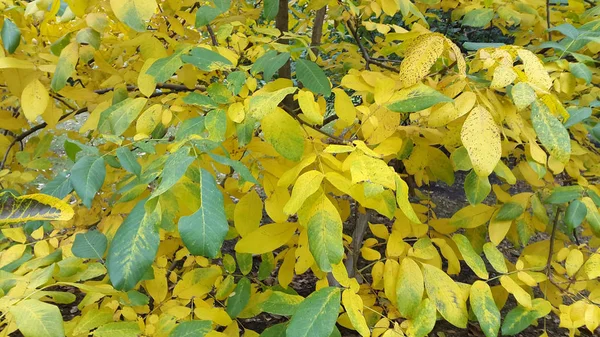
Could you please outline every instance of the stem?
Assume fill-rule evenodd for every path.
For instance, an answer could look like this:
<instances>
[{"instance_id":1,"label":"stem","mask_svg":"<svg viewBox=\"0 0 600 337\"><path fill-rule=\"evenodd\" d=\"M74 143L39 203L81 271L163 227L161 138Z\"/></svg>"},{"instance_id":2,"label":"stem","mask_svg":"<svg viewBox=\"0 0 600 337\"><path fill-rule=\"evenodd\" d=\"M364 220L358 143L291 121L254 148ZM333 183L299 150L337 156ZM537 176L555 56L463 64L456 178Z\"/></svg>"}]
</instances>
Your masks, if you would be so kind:
<instances>
[{"instance_id":1,"label":"stem","mask_svg":"<svg viewBox=\"0 0 600 337\"><path fill-rule=\"evenodd\" d=\"M309 123L300 118L296 113L287 107L288 106L283 105L283 110L295 119L301 124L306 126L328 137L328 138L333 141L330 143L341 144L347 144L348 142L347 140L328 133L322 130L316 126Z\"/></svg>"},{"instance_id":2,"label":"stem","mask_svg":"<svg viewBox=\"0 0 600 337\"><path fill-rule=\"evenodd\" d=\"M546 18L547 28L548 30L551 28L550 15L550 0L546 0ZM548 32L548 41L552 41L551 32L549 31Z\"/></svg>"},{"instance_id":3,"label":"stem","mask_svg":"<svg viewBox=\"0 0 600 337\"><path fill-rule=\"evenodd\" d=\"M356 222L352 237L352 246L347 258L346 265L347 272L349 277L357 277L359 276L357 265L360 254L360 250L366 229L372 212L371 210L367 210L366 213L359 213Z\"/></svg>"},{"instance_id":4,"label":"stem","mask_svg":"<svg viewBox=\"0 0 600 337\"><path fill-rule=\"evenodd\" d=\"M349 20L346 26L356 42L361 52L361 54L366 63L365 69L370 70L370 64L376 65L380 67L394 72L398 72L398 69L387 65L375 59L371 58L367 50L363 45L359 36L357 30Z\"/></svg>"},{"instance_id":5,"label":"stem","mask_svg":"<svg viewBox=\"0 0 600 337\"><path fill-rule=\"evenodd\" d=\"M559 207L556 212L555 217L552 224L552 228L550 238L550 244L549 248L547 261L546 266L546 275L550 281L551 277L551 266L555 240L557 227L558 227L558 222L561 211Z\"/></svg>"},{"instance_id":6,"label":"stem","mask_svg":"<svg viewBox=\"0 0 600 337\"><path fill-rule=\"evenodd\" d=\"M211 39L213 46L217 46L219 45L213 30L209 23L208 25L207 23L206 27Z\"/></svg>"},{"instance_id":7,"label":"stem","mask_svg":"<svg viewBox=\"0 0 600 337\"><path fill-rule=\"evenodd\" d=\"M327 8L327 6L324 6L316 12L316 15L314 21L311 39L311 49L314 54L316 58L318 58L319 52L319 47L321 43L323 28L323 24Z\"/></svg>"}]
</instances>

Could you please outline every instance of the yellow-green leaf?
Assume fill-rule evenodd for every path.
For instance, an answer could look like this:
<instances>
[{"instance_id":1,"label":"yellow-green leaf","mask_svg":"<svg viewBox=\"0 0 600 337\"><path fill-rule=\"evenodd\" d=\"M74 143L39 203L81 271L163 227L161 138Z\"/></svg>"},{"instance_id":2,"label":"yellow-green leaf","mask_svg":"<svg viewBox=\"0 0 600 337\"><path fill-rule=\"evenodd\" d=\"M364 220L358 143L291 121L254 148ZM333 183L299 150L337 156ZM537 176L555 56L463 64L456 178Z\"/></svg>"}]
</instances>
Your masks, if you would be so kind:
<instances>
[{"instance_id":1,"label":"yellow-green leaf","mask_svg":"<svg viewBox=\"0 0 600 337\"><path fill-rule=\"evenodd\" d=\"M51 87L53 91L57 92L64 88L68 80L72 75L75 70L79 57L79 46L77 42L73 42L66 46L61 52L56 69L51 82Z\"/></svg>"},{"instance_id":2,"label":"yellow-green leaf","mask_svg":"<svg viewBox=\"0 0 600 337\"><path fill-rule=\"evenodd\" d=\"M497 337L500 327L501 319L500 312L496 305L490 288L488 284L482 281L475 281L471 287L470 292L470 302L472 309L480 324L482 330L486 337Z\"/></svg>"},{"instance_id":3,"label":"yellow-green leaf","mask_svg":"<svg viewBox=\"0 0 600 337\"><path fill-rule=\"evenodd\" d=\"M348 315L350 321L355 329L361 336L366 337L370 336L370 331L367 325L365 318L363 314L363 302L361 297L350 289L345 289L342 294L342 302L345 308Z\"/></svg>"},{"instance_id":4,"label":"yellow-green leaf","mask_svg":"<svg viewBox=\"0 0 600 337\"><path fill-rule=\"evenodd\" d=\"M301 159L304 152L304 137L305 135L301 126L298 121L297 121L280 108L277 108L262 120L261 125L266 139L275 149L280 155L289 160L298 161Z\"/></svg>"},{"instance_id":5,"label":"yellow-green leaf","mask_svg":"<svg viewBox=\"0 0 600 337\"><path fill-rule=\"evenodd\" d=\"M423 264L423 273L426 291L428 296L442 316L450 323L459 328L466 328L468 320L468 315L466 301L462 291L459 287L446 273L439 269L428 264Z\"/></svg>"},{"instance_id":6,"label":"yellow-green leaf","mask_svg":"<svg viewBox=\"0 0 600 337\"><path fill-rule=\"evenodd\" d=\"M321 185L324 176L321 172L313 170L314 171L309 171L303 174L297 179L293 189L292 194L290 200L286 204L284 208L284 212L289 215L296 213L300 208L305 201L309 197L317 191Z\"/></svg>"},{"instance_id":7,"label":"yellow-green leaf","mask_svg":"<svg viewBox=\"0 0 600 337\"><path fill-rule=\"evenodd\" d=\"M32 221L37 220L54 221L64 221L69 220L74 216L74 211L70 205L59 199L45 194L31 194L18 197L9 192L4 192L0 194L0 223L10 223Z\"/></svg>"},{"instance_id":8,"label":"yellow-green leaf","mask_svg":"<svg viewBox=\"0 0 600 337\"><path fill-rule=\"evenodd\" d=\"M278 105L287 95L292 94L298 89L295 87L288 87L272 92L266 92L258 94L258 93L250 98L248 114L258 120L260 120L264 117L272 113L276 109Z\"/></svg>"},{"instance_id":9,"label":"yellow-green leaf","mask_svg":"<svg viewBox=\"0 0 600 337\"><path fill-rule=\"evenodd\" d=\"M294 223L276 223L264 225L253 231L248 233L241 239L236 244L235 248L238 253L244 253L261 254L273 251L278 248L287 243L296 231L297 225Z\"/></svg>"},{"instance_id":10,"label":"yellow-green leaf","mask_svg":"<svg viewBox=\"0 0 600 337\"><path fill-rule=\"evenodd\" d=\"M396 303L398 310L403 317L416 319L415 315L423 297L424 289L424 284L423 275L419 266L412 258L405 257L400 264L397 275L396 294Z\"/></svg>"},{"instance_id":11,"label":"yellow-green leaf","mask_svg":"<svg viewBox=\"0 0 600 337\"><path fill-rule=\"evenodd\" d=\"M554 116L551 113L546 104L541 101L535 101L532 107L531 116L532 123L539 140L549 153L557 160L565 164L569 160L571 152L571 146L569 133L562 123Z\"/></svg>"},{"instance_id":12,"label":"yellow-green leaf","mask_svg":"<svg viewBox=\"0 0 600 337\"><path fill-rule=\"evenodd\" d=\"M456 244L463 258L466 263L473 271L479 277L486 280L489 276L484 262L482 258L476 253L471 244L468 238L461 234L455 234L452 238Z\"/></svg>"},{"instance_id":13,"label":"yellow-green leaf","mask_svg":"<svg viewBox=\"0 0 600 337\"><path fill-rule=\"evenodd\" d=\"M142 32L146 30L147 22L154 14L157 8L156 0L111 0L110 4L115 15L118 19L136 31Z\"/></svg>"},{"instance_id":14,"label":"yellow-green leaf","mask_svg":"<svg viewBox=\"0 0 600 337\"><path fill-rule=\"evenodd\" d=\"M60 310L56 306L39 301L35 299L25 299L10 307L10 312L15 318L17 327L25 337L62 337L65 335L63 326L63 322Z\"/></svg>"}]
</instances>

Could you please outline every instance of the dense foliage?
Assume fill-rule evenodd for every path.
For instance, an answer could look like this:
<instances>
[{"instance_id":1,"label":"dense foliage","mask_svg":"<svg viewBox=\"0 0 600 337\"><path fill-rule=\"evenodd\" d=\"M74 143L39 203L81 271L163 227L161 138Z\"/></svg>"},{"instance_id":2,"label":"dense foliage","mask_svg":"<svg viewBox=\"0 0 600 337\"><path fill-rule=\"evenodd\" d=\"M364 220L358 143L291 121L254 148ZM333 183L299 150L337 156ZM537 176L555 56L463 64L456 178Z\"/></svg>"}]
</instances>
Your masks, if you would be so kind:
<instances>
[{"instance_id":1,"label":"dense foliage","mask_svg":"<svg viewBox=\"0 0 600 337\"><path fill-rule=\"evenodd\" d=\"M589 0L296 0L219 0L198 2L191 0L3 0L0 61L0 187L0 336L21 334L27 337L83 336L336 336L354 333L363 336L427 336L441 320L463 330L471 321L487 337L516 334L533 325L556 319L572 336L584 330L597 334L600 321L600 70L600 6ZM429 187L451 185L463 183L468 205L442 218L443 206L434 204Z\"/></svg>"}]
</instances>

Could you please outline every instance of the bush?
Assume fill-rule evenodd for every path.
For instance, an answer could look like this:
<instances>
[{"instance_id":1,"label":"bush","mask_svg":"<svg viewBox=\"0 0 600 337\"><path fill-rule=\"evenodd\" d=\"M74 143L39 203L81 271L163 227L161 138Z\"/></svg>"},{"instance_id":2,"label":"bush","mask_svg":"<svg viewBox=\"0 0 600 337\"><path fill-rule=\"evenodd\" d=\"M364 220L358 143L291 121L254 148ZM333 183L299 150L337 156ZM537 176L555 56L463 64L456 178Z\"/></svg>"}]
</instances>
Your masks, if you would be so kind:
<instances>
[{"instance_id":1,"label":"bush","mask_svg":"<svg viewBox=\"0 0 600 337\"><path fill-rule=\"evenodd\" d=\"M599 97L600 7L589 1L471 1L395 0L363 1L274 1L36 0L3 2L2 51L0 67L3 94L0 143L0 327L5 335L20 333L25 336L301 336L427 336L441 320L462 329L475 321L485 336L514 335L555 315L572 336L586 330L595 333L600 322L600 207ZM468 202L456 209L434 202L431 188L439 189L462 184ZM449 195L460 204L462 192Z\"/></svg>"}]
</instances>

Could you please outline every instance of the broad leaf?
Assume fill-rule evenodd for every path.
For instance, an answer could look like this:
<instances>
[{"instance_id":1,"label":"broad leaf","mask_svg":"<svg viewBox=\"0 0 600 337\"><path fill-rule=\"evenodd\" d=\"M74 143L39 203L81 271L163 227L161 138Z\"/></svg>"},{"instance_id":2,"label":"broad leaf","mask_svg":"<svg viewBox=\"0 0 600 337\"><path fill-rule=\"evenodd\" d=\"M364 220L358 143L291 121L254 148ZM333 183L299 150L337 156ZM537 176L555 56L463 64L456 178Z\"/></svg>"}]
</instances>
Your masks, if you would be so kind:
<instances>
[{"instance_id":1,"label":"broad leaf","mask_svg":"<svg viewBox=\"0 0 600 337\"><path fill-rule=\"evenodd\" d=\"M419 83L411 87L407 88L401 90L392 97L393 102L387 105L388 109L395 112L406 113L421 111L439 103L446 102L452 102L453 100L427 85Z\"/></svg>"},{"instance_id":2,"label":"broad leaf","mask_svg":"<svg viewBox=\"0 0 600 337\"><path fill-rule=\"evenodd\" d=\"M115 15L119 20L138 32L146 31L147 21L151 19L157 8L157 4L155 0L111 0L110 4Z\"/></svg>"},{"instance_id":3,"label":"broad leaf","mask_svg":"<svg viewBox=\"0 0 600 337\"><path fill-rule=\"evenodd\" d=\"M233 295L228 298L226 311L228 315L232 318L236 318L240 313L245 308L249 301L251 293L251 285L249 280L245 277L242 277L238 283L233 293Z\"/></svg>"},{"instance_id":4,"label":"broad leaf","mask_svg":"<svg viewBox=\"0 0 600 337\"><path fill-rule=\"evenodd\" d=\"M398 271L396 289L396 301L399 312L405 317L415 319L416 317L417 310L422 300L424 289L424 284L423 275L419 266L413 259L406 257L401 261Z\"/></svg>"},{"instance_id":5,"label":"broad leaf","mask_svg":"<svg viewBox=\"0 0 600 337\"><path fill-rule=\"evenodd\" d=\"M314 62L302 59L298 59L296 62L296 74L299 80L303 85L314 93L321 94L327 97L331 94L331 85L327 77L321 68Z\"/></svg>"},{"instance_id":6,"label":"broad leaf","mask_svg":"<svg viewBox=\"0 0 600 337\"><path fill-rule=\"evenodd\" d=\"M467 199L471 205L475 205L481 203L488 195L491 191L491 186L488 177L482 176L478 176L475 171L471 171L467 176L465 180L464 187L466 193Z\"/></svg>"},{"instance_id":7,"label":"broad leaf","mask_svg":"<svg viewBox=\"0 0 600 337\"><path fill-rule=\"evenodd\" d=\"M35 299L25 299L10 307L10 312L14 317L16 321L16 326L25 337L62 337L65 335L62 317L60 311L56 306L39 301Z\"/></svg>"},{"instance_id":8,"label":"broad leaf","mask_svg":"<svg viewBox=\"0 0 600 337\"><path fill-rule=\"evenodd\" d=\"M423 273L426 291L429 298L445 320L457 327L462 328L466 327L468 319L468 315L466 301L461 290L455 282L445 273L441 270L428 264L423 264Z\"/></svg>"},{"instance_id":9,"label":"broad leaf","mask_svg":"<svg viewBox=\"0 0 600 337\"><path fill-rule=\"evenodd\" d=\"M212 322L207 320L194 320L190 321L184 321L180 323L173 329L169 335L169 337L203 337L212 330Z\"/></svg>"},{"instance_id":10,"label":"broad leaf","mask_svg":"<svg viewBox=\"0 0 600 337\"><path fill-rule=\"evenodd\" d=\"M468 152L475 172L479 176L487 177L493 171L501 157L501 142L499 129L489 111L479 105L472 110L463 125L461 132L461 140Z\"/></svg>"},{"instance_id":11,"label":"broad leaf","mask_svg":"<svg viewBox=\"0 0 600 337\"><path fill-rule=\"evenodd\" d=\"M71 170L70 182L86 207L91 208L92 201L95 195L100 189L105 181L106 171L104 160L102 157L92 156L84 156L77 161Z\"/></svg>"},{"instance_id":12,"label":"broad leaf","mask_svg":"<svg viewBox=\"0 0 600 337\"><path fill-rule=\"evenodd\" d=\"M338 316L338 310L340 303L340 289L332 287L327 287L314 292L310 295L299 305L290 322L286 330L286 337L328 337L334 329L335 323Z\"/></svg>"},{"instance_id":13,"label":"broad leaf","mask_svg":"<svg viewBox=\"0 0 600 337\"><path fill-rule=\"evenodd\" d=\"M75 239L71 250L74 255L81 258L88 258L99 259L101 260L107 247L107 240L106 236L102 233L96 230L92 230L85 233L79 233L75 235Z\"/></svg>"},{"instance_id":14,"label":"broad leaf","mask_svg":"<svg viewBox=\"0 0 600 337\"><path fill-rule=\"evenodd\" d=\"M539 139L548 152L559 161L565 163L569 160L571 152L571 146L569 133L560 121L551 114L546 104L540 101L536 101L533 105L531 115L532 124Z\"/></svg>"},{"instance_id":15,"label":"broad leaf","mask_svg":"<svg viewBox=\"0 0 600 337\"><path fill-rule=\"evenodd\" d=\"M79 48L77 43L73 42L64 47L61 52L56 69L52 78L51 87L53 91L57 92L64 88L68 80L71 76L75 70L77 63L79 59Z\"/></svg>"},{"instance_id":16,"label":"broad leaf","mask_svg":"<svg viewBox=\"0 0 600 337\"><path fill-rule=\"evenodd\" d=\"M146 104L147 100L146 98L128 98L118 103L113 105L101 113L98 125L98 130L100 133L119 136L125 132L143 109Z\"/></svg>"},{"instance_id":17,"label":"broad leaf","mask_svg":"<svg viewBox=\"0 0 600 337\"><path fill-rule=\"evenodd\" d=\"M13 21L5 17L3 25L1 32L2 42L4 47L9 54L13 54L16 50L20 43L21 37L21 33L18 27L14 23Z\"/></svg>"},{"instance_id":18,"label":"broad leaf","mask_svg":"<svg viewBox=\"0 0 600 337\"><path fill-rule=\"evenodd\" d=\"M480 281L475 281L470 290L470 301L471 307L476 316L483 331L486 337L493 337L497 336L500 329L500 325L501 319L500 312L497 307L494 300L491 289L487 283Z\"/></svg>"},{"instance_id":19,"label":"broad leaf","mask_svg":"<svg viewBox=\"0 0 600 337\"><path fill-rule=\"evenodd\" d=\"M165 163L161 181L157 188L152 192L151 197L154 198L164 193L177 183L185 173L190 164L195 160L195 157L189 155L190 147L182 147L174 153L169 155Z\"/></svg>"},{"instance_id":20,"label":"broad leaf","mask_svg":"<svg viewBox=\"0 0 600 337\"><path fill-rule=\"evenodd\" d=\"M0 192L0 224L22 222L40 220L49 220L64 221L69 220L73 217L74 212L71 206L58 198L43 194L33 194L21 196L16 196L8 191Z\"/></svg>"}]
</instances>

